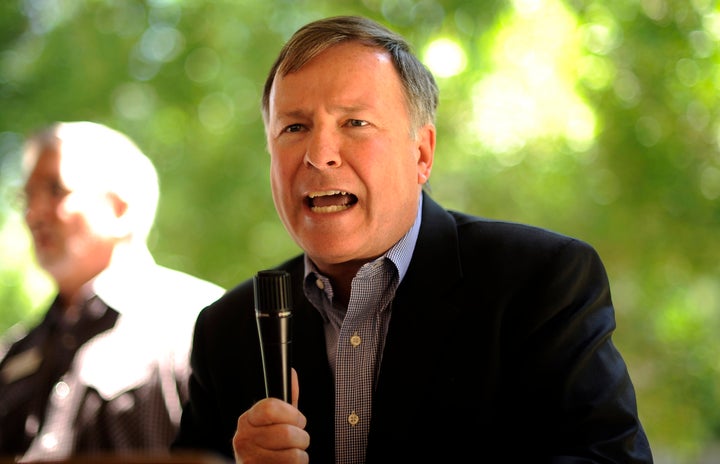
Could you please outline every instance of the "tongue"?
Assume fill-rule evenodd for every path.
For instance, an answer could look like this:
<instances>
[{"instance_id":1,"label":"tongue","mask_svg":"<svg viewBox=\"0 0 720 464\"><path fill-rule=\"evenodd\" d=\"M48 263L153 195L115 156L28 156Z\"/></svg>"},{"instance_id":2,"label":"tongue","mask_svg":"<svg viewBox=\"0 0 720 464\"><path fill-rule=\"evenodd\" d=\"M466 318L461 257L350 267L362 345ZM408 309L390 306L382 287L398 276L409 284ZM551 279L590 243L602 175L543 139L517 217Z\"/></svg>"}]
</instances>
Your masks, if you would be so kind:
<instances>
[{"instance_id":1,"label":"tongue","mask_svg":"<svg viewBox=\"0 0 720 464\"><path fill-rule=\"evenodd\" d=\"M315 207L338 206L342 206L346 205L350 202L348 195L341 195L337 194L339 195L323 196L317 197L313 199L313 204Z\"/></svg>"}]
</instances>

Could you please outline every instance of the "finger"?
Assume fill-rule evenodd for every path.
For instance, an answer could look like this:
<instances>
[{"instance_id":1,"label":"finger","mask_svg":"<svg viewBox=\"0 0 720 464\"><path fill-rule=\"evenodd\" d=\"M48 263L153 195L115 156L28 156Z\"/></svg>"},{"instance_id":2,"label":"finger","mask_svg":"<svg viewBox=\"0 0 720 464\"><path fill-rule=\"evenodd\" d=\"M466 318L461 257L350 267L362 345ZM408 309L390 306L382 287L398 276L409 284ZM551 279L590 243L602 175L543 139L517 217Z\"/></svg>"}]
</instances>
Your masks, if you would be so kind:
<instances>
[{"instance_id":1,"label":"finger","mask_svg":"<svg viewBox=\"0 0 720 464\"><path fill-rule=\"evenodd\" d=\"M306 451L310 441L309 434L303 429L306 421L303 415L291 405L278 399L271 398L257 403L238 418L237 428L232 441L234 454L237 462L245 464L275 462L308 463L308 458ZM279 422L275 422L276 405L285 418ZM292 423L295 419L300 426Z\"/></svg>"},{"instance_id":2,"label":"finger","mask_svg":"<svg viewBox=\"0 0 720 464\"><path fill-rule=\"evenodd\" d=\"M308 433L304 430L296 426L284 423L270 425L259 427L245 428L240 422L233 438L233 443L236 448L248 450L258 450L279 451L289 449L299 449L303 450L308 447L310 438Z\"/></svg>"},{"instance_id":3,"label":"finger","mask_svg":"<svg viewBox=\"0 0 720 464\"><path fill-rule=\"evenodd\" d=\"M261 400L256 403L240 417L245 419L250 426L259 427L282 423L286 423L295 425L295 417L297 413L297 409L290 404L277 398L269 397Z\"/></svg>"},{"instance_id":4,"label":"finger","mask_svg":"<svg viewBox=\"0 0 720 464\"><path fill-rule=\"evenodd\" d=\"M277 398L263 398L255 404L241 415L238 421L242 420L246 421L249 426L256 427L262 427L277 424L288 424L302 429L306 426L307 420L297 407ZM238 422L238 427L240 426L240 422Z\"/></svg>"}]
</instances>

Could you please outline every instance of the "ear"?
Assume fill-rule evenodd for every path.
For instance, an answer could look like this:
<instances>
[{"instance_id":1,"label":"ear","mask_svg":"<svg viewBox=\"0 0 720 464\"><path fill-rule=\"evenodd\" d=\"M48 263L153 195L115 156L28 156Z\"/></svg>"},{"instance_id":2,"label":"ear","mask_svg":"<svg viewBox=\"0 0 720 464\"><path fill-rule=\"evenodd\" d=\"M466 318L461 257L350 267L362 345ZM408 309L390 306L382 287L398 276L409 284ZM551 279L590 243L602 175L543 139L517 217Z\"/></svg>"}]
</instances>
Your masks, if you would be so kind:
<instances>
[{"instance_id":1,"label":"ear","mask_svg":"<svg viewBox=\"0 0 720 464\"><path fill-rule=\"evenodd\" d=\"M417 165L418 173L418 184L423 185L429 180L433 163L436 141L436 129L434 124L428 123L419 129L417 135L418 147L417 145L418 155Z\"/></svg>"},{"instance_id":2,"label":"ear","mask_svg":"<svg viewBox=\"0 0 720 464\"><path fill-rule=\"evenodd\" d=\"M120 218L127 213L128 207L127 203L122 199L114 192L108 192L107 195L109 201L112 206L114 213L117 218Z\"/></svg>"},{"instance_id":3,"label":"ear","mask_svg":"<svg viewBox=\"0 0 720 464\"><path fill-rule=\"evenodd\" d=\"M115 192L108 192L106 195L113 212L115 226L113 228L113 235L119 238L127 237L132 234L133 227L131 223L132 221L127 202L122 199Z\"/></svg>"}]
</instances>

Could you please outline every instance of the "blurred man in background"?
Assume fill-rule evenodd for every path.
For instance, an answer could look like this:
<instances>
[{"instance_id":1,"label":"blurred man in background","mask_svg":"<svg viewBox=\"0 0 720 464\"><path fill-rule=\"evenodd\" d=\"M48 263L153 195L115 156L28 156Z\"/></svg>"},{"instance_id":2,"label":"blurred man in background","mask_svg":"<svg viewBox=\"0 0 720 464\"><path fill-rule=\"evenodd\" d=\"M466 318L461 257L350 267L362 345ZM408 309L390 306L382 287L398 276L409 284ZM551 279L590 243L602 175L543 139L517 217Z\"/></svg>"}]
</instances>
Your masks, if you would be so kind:
<instances>
[{"instance_id":1,"label":"blurred man in background","mask_svg":"<svg viewBox=\"0 0 720 464\"><path fill-rule=\"evenodd\" d=\"M11 345L0 363L0 455L20 460L60 459L75 455L131 453L166 453L178 426L182 405L187 396L188 356L193 325L198 311L221 296L225 290L215 284L157 265L146 244L153 225L159 198L158 175L152 163L128 137L103 125L85 121L53 124L29 137L23 156L25 219L32 237L36 259L56 284L57 295L42 320Z\"/></svg>"}]
</instances>

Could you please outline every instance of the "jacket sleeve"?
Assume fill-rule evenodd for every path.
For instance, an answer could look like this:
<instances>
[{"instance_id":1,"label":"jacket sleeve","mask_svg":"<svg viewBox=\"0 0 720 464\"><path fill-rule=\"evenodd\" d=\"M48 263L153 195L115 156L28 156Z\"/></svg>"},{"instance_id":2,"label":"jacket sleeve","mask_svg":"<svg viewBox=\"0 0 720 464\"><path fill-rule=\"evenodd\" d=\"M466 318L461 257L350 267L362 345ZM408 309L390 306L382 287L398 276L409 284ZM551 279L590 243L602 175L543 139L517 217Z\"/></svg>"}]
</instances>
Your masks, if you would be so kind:
<instances>
[{"instance_id":1,"label":"jacket sleeve","mask_svg":"<svg viewBox=\"0 0 720 464\"><path fill-rule=\"evenodd\" d=\"M536 445L545 451L553 464L585 462L646 463L652 461L649 445L639 419L634 388L624 360L613 342L612 336L616 328L615 313L605 268L595 250L584 242L570 239L564 245L556 248L554 254L530 275L534 277L527 282L527 295L533 299L520 296L516 314L525 321L516 320L518 348L513 359L525 368L518 369L517 385L522 387L519 398L533 398L526 406L531 412L528 432L545 438Z\"/></svg>"}]
</instances>

